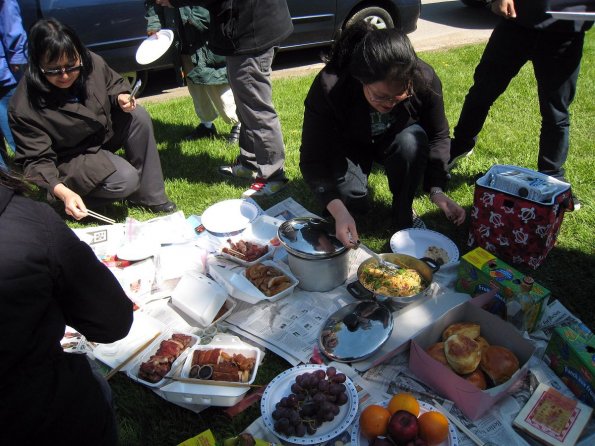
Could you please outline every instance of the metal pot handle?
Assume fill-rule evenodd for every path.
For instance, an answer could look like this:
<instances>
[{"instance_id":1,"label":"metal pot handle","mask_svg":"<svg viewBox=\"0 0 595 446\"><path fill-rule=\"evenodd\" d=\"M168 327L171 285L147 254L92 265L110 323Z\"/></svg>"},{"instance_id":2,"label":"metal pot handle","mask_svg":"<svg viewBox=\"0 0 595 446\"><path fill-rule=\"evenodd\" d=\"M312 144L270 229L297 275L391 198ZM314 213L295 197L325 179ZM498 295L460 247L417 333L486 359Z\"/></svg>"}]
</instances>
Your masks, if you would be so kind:
<instances>
[{"instance_id":1,"label":"metal pot handle","mask_svg":"<svg viewBox=\"0 0 595 446\"><path fill-rule=\"evenodd\" d=\"M418 260L420 260L427 264L429 266L433 273L436 273L440 268L440 264L438 264L435 260L428 257L423 257Z\"/></svg>"},{"instance_id":2,"label":"metal pot handle","mask_svg":"<svg viewBox=\"0 0 595 446\"><path fill-rule=\"evenodd\" d=\"M357 299L364 300L369 300L374 299L374 294L363 286L358 280L350 283L346 286L347 290L351 295Z\"/></svg>"}]
</instances>

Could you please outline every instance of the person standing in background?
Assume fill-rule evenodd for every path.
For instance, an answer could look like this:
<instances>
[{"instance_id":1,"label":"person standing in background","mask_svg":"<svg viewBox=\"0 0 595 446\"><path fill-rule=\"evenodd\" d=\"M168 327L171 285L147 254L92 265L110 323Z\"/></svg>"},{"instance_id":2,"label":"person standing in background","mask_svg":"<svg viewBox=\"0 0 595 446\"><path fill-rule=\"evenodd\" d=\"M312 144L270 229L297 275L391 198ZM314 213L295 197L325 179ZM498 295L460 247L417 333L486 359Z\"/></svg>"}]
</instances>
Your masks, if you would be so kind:
<instances>
[{"instance_id":1,"label":"person standing in background","mask_svg":"<svg viewBox=\"0 0 595 446\"><path fill-rule=\"evenodd\" d=\"M491 11L503 17L494 30L474 74L474 83L467 95L451 143L449 168L453 167L460 158L470 155L493 103L506 89L525 63L531 59L537 84L540 110L542 118L538 159L538 171L565 181L563 166L568 155L570 119L569 107L574 99L582 55L585 32L592 27L593 21L557 20L545 11L583 12L595 10L595 2L583 0L533 0L529 1L495 0L491 2ZM579 209L580 201L573 195L574 209Z\"/></svg>"},{"instance_id":2,"label":"person standing in background","mask_svg":"<svg viewBox=\"0 0 595 446\"><path fill-rule=\"evenodd\" d=\"M175 28L180 42L181 63L188 89L194 105L195 111L200 121L199 125L188 135L183 139L190 140L205 138L214 138L217 134L217 130L213 122L218 115L228 124L232 126L227 142L233 144L238 142L240 130L233 93L228 83L225 58L214 54L207 48L208 32L210 18L208 10L199 6L189 7L182 7L172 12L160 6L156 5L155 0L146 0L145 4L148 36L153 35L163 28Z\"/></svg>"},{"instance_id":3,"label":"person standing in background","mask_svg":"<svg viewBox=\"0 0 595 446\"><path fill-rule=\"evenodd\" d=\"M242 125L239 139L240 155L232 165L221 166L219 170L223 175L254 181L249 189L243 193L243 197L270 196L282 190L288 182L284 169L285 150L279 118L272 102L271 65L279 44L292 33L293 27L286 0L155 0L158 5L173 7L192 5L201 5L208 9L211 17L209 47L214 53L226 56L227 62L228 79L235 97L238 116Z\"/></svg>"},{"instance_id":4,"label":"person standing in background","mask_svg":"<svg viewBox=\"0 0 595 446\"><path fill-rule=\"evenodd\" d=\"M8 121L8 106L17 84L22 75L27 59L27 34L23 27L19 5L16 0L0 0L0 104L0 169L6 169L6 147L4 138L13 154L15 150L15 145Z\"/></svg>"}]
</instances>

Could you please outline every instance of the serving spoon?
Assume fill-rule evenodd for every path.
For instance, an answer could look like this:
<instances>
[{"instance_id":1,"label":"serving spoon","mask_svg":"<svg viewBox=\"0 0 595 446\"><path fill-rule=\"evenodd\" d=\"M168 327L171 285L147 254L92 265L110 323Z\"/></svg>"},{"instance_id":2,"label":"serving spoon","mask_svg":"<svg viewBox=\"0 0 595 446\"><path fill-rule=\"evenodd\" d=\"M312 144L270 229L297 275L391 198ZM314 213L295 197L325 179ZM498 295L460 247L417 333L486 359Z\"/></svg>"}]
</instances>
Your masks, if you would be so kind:
<instances>
[{"instance_id":1,"label":"serving spoon","mask_svg":"<svg viewBox=\"0 0 595 446\"><path fill-rule=\"evenodd\" d=\"M360 244L362 243L358 241L357 243L359 248L363 250L372 256L377 261L379 265L388 269L394 270L398 270L403 268L401 266L383 259L380 255L368 248Z\"/></svg>"}]
</instances>

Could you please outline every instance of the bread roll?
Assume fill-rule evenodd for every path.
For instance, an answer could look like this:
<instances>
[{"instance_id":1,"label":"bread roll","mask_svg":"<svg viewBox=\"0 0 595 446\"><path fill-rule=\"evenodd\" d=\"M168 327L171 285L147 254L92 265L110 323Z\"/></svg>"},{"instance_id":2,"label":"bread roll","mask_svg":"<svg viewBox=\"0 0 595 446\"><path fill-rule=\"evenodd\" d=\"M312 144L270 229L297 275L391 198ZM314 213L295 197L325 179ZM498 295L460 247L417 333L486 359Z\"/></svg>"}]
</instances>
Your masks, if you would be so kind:
<instances>
[{"instance_id":1,"label":"bread roll","mask_svg":"<svg viewBox=\"0 0 595 446\"><path fill-rule=\"evenodd\" d=\"M450 366L446 358L444 351L444 342L439 342L430 346L425 352L434 359L439 362L446 366Z\"/></svg>"},{"instance_id":2,"label":"bread roll","mask_svg":"<svg viewBox=\"0 0 595 446\"><path fill-rule=\"evenodd\" d=\"M487 388L487 384L486 379L484 374L480 368L477 368L475 371L467 375L464 375L463 378L482 390L484 390Z\"/></svg>"},{"instance_id":3,"label":"bread roll","mask_svg":"<svg viewBox=\"0 0 595 446\"><path fill-rule=\"evenodd\" d=\"M481 370L486 374L488 378L495 386L503 383L510 379L515 372L519 369L519 361L515 354L505 347L491 345L482 352L480 364Z\"/></svg>"},{"instance_id":4,"label":"bread roll","mask_svg":"<svg viewBox=\"0 0 595 446\"><path fill-rule=\"evenodd\" d=\"M444 341L454 334L460 334L464 335L473 340L480 336L480 325L476 323L466 322L462 322L460 323L455 323L448 326L444 331L442 335L442 340Z\"/></svg>"},{"instance_id":5,"label":"bread roll","mask_svg":"<svg viewBox=\"0 0 595 446\"><path fill-rule=\"evenodd\" d=\"M486 339L481 336L479 336L475 339L474 339L480 346L481 351L483 352L484 349L488 347L489 347L490 344L486 341Z\"/></svg>"},{"instance_id":6,"label":"bread roll","mask_svg":"<svg viewBox=\"0 0 595 446\"><path fill-rule=\"evenodd\" d=\"M462 334L454 334L444 341L444 347L445 355L449 364L454 371L459 374L468 374L473 372L478 366L482 356L479 344L472 339Z\"/></svg>"}]
</instances>

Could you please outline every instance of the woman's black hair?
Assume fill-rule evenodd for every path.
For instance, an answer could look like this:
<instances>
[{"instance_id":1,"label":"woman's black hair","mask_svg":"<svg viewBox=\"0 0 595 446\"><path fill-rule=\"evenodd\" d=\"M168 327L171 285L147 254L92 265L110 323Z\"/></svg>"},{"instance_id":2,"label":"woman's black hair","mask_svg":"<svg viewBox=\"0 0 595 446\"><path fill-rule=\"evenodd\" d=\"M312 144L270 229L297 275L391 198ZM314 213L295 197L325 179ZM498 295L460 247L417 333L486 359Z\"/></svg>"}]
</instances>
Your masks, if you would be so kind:
<instances>
[{"instance_id":1,"label":"woman's black hair","mask_svg":"<svg viewBox=\"0 0 595 446\"><path fill-rule=\"evenodd\" d=\"M327 61L326 69L340 75L347 72L363 84L369 84L380 81L385 81L399 83L404 85L415 84L416 88L424 87L425 82L419 69L418 59L414 49L408 37L397 29L378 29L363 20L353 24L344 31L331 50L330 56Z\"/></svg>"},{"instance_id":2,"label":"woman's black hair","mask_svg":"<svg viewBox=\"0 0 595 446\"><path fill-rule=\"evenodd\" d=\"M42 100L52 102L56 88L48 82L41 70L43 62L57 60L64 55L71 60L79 59L83 66L75 84L76 88L82 86L93 69L91 55L73 29L53 18L45 18L37 21L29 31L28 49L29 61L25 75L32 104L39 106Z\"/></svg>"},{"instance_id":3,"label":"woman's black hair","mask_svg":"<svg viewBox=\"0 0 595 446\"><path fill-rule=\"evenodd\" d=\"M3 169L0 169L0 185L8 188L14 191L19 194L26 195L31 193L31 187L23 179L12 172L7 171Z\"/></svg>"}]
</instances>

